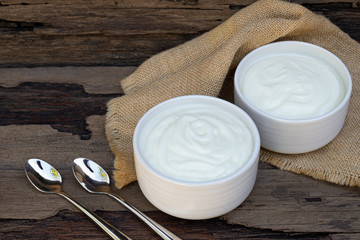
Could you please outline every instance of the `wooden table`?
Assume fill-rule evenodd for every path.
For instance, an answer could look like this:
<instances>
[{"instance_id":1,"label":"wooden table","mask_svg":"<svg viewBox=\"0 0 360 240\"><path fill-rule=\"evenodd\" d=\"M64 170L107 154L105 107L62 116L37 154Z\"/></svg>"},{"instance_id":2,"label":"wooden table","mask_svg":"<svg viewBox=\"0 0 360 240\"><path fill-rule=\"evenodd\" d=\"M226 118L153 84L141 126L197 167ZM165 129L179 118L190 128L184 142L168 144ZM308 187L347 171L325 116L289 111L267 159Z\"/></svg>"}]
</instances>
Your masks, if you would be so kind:
<instances>
[{"instance_id":1,"label":"wooden table","mask_svg":"<svg viewBox=\"0 0 360 240\"><path fill-rule=\"evenodd\" d=\"M113 156L109 149L104 133L104 123L107 101L123 94L119 85L120 80L131 73L145 60L155 54L194 38L218 25L240 9L250 4L252 0L203 1L191 0L161 1L106 0L90 1L0 0L0 160L0 239L109 239L102 231L69 203L57 195L40 193L31 186L24 174L25 161L29 158L40 158L48 161L62 173L64 180L64 190L134 239L159 239L154 233L116 202L105 196L92 195L81 188L73 177L71 171L72 159L79 157L87 157L100 163L110 172L113 168ZM174 218L157 210L143 196L136 182L117 192L122 196L157 221L184 239L360 239L360 192L358 188L342 187L281 170L261 162L255 188L247 200L235 210L219 218L201 221L191 221ZM331 0L295 0L313 11L324 15L360 43L360 2L356 0L345 0L338 2Z\"/></svg>"}]
</instances>

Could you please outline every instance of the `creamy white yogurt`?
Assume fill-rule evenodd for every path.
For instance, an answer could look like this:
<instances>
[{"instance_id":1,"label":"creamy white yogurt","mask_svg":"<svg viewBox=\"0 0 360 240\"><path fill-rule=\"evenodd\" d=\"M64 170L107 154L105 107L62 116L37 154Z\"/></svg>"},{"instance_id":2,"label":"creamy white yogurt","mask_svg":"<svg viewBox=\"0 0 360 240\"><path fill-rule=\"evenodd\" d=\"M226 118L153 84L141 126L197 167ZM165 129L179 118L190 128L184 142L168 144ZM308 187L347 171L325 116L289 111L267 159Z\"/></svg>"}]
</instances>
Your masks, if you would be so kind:
<instances>
[{"instance_id":1,"label":"creamy white yogurt","mask_svg":"<svg viewBox=\"0 0 360 240\"><path fill-rule=\"evenodd\" d=\"M170 178L190 182L203 182L215 180L228 176L241 168L251 156L253 149L253 138L251 132L244 121L237 115L227 109L222 108L218 106L204 103L186 103L165 110L148 120L139 141L140 145L140 150L144 159L153 168L160 173Z\"/></svg>"},{"instance_id":2,"label":"creamy white yogurt","mask_svg":"<svg viewBox=\"0 0 360 240\"><path fill-rule=\"evenodd\" d=\"M324 62L315 58L302 55L284 55L275 55L266 57L255 62L244 72L240 88L243 95L253 106L269 114L287 119L307 119L317 117L327 113L335 108L343 99L345 95L345 87L340 77L337 72Z\"/></svg>"}]
</instances>

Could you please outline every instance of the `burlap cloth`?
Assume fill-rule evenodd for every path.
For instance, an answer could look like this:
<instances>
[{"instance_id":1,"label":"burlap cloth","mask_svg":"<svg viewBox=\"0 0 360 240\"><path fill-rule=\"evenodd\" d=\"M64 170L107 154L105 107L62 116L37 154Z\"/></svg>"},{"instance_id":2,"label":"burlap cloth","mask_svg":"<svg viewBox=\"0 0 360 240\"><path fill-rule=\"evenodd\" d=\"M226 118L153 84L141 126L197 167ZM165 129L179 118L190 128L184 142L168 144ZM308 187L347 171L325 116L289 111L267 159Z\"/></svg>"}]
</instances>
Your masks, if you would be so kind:
<instances>
[{"instance_id":1,"label":"burlap cloth","mask_svg":"<svg viewBox=\"0 0 360 240\"><path fill-rule=\"evenodd\" d=\"M304 154L294 155L287 155L279 154L262 149L260 159L283 169L342 185L360 186L360 114L358 113L360 104L359 94L360 68L360 45L328 20L324 17L313 13L300 5L276 0L261 0L241 10L217 27L210 31L196 38L181 45L156 55L147 60L132 74L121 82L125 95L109 101L106 119L106 132L110 147L116 157L114 167L114 178L118 189L137 179L133 160L132 135L138 121L146 111L155 105L165 100L176 96L194 94L218 96L232 102L233 96L233 76L235 68L243 57L252 50L260 46L274 41L289 40L295 40L313 43L329 50L340 58L348 68L353 79L353 90L347 117L343 128L339 135L330 143L319 150Z\"/></svg>"}]
</instances>

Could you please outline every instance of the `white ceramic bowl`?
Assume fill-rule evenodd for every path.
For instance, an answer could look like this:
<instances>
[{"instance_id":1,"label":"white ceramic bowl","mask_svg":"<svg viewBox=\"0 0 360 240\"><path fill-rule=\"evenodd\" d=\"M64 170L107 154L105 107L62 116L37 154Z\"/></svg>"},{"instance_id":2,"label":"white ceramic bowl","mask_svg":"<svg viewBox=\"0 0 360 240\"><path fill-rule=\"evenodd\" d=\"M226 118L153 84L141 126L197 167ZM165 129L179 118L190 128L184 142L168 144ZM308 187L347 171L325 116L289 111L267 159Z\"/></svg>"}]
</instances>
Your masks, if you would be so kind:
<instances>
[{"instance_id":1,"label":"white ceramic bowl","mask_svg":"<svg viewBox=\"0 0 360 240\"><path fill-rule=\"evenodd\" d=\"M166 213L176 217L187 219L206 219L216 217L224 214L234 209L242 203L248 196L252 190L255 183L257 173L260 145L260 139L258 131L254 123L246 113L233 104L218 98L195 95L174 98L161 103L149 110L141 119L138 123L133 136L133 142L136 172L139 185L143 193L150 202L156 207ZM176 106L194 102L220 106L222 108L233 113L244 122L251 133L253 141L253 148L250 157L244 165L234 173L228 176L216 180L201 182L190 182L179 180L165 176L154 169L147 161L142 154L139 141L144 137L143 133L148 121L155 116L165 110Z\"/></svg>"},{"instance_id":2,"label":"white ceramic bowl","mask_svg":"<svg viewBox=\"0 0 360 240\"><path fill-rule=\"evenodd\" d=\"M340 59L330 52L318 46L304 42L292 41L286 41L268 44L254 50L242 59L236 70L234 80L234 92L235 104L244 110L255 122L260 134L262 147L275 152L292 154L309 152L320 148L326 145L336 137L342 128L347 111L352 88L352 82L350 74L346 67ZM255 62L265 57L280 54L297 54L304 55L318 59L326 63L334 70L335 70L343 81L345 88L345 95L340 103L334 109L327 113L317 117L306 119L287 119L271 115L253 106L244 96L240 88L244 72Z\"/></svg>"}]
</instances>

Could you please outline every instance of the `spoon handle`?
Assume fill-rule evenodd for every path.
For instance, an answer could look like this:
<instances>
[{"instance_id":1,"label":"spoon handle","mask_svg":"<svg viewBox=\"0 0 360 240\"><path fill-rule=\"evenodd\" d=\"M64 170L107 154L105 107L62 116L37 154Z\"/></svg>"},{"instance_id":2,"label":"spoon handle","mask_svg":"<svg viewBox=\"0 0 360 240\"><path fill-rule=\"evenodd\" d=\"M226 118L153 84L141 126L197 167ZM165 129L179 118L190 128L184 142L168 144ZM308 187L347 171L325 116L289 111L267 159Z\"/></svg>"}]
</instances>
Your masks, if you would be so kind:
<instances>
[{"instance_id":1,"label":"spoon handle","mask_svg":"<svg viewBox=\"0 0 360 240\"><path fill-rule=\"evenodd\" d=\"M86 209L84 206L77 202L69 195L64 192L58 192L58 194L62 196L69 201L78 208L84 213L107 233L112 239L117 240L131 240L131 238L130 238L103 219L91 211Z\"/></svg>"},{"instance_id":2,"label":"spoon handle","mask_svg":"<svg viewBox=\"0 0 360 240\"><path fill-rule=\"evenodd\" d=\"M119 202L138 217L139 218L147 225L159 235L162 239L171 240L181 240L181 238L180 238L170 231L158 223L147 216L129 203L127 203L124 199L119 196L115 194L110 193L106 193L112 197Z\"/></svg>"}]
</instances>

